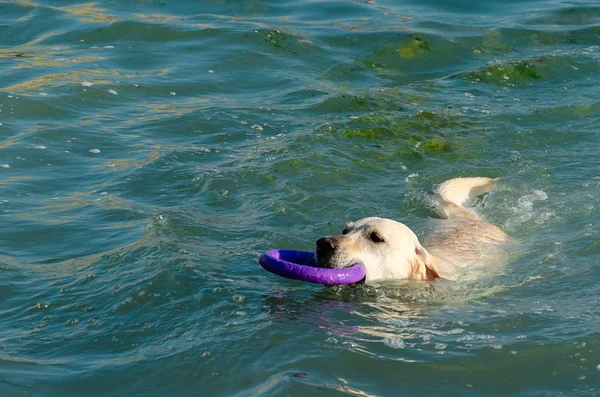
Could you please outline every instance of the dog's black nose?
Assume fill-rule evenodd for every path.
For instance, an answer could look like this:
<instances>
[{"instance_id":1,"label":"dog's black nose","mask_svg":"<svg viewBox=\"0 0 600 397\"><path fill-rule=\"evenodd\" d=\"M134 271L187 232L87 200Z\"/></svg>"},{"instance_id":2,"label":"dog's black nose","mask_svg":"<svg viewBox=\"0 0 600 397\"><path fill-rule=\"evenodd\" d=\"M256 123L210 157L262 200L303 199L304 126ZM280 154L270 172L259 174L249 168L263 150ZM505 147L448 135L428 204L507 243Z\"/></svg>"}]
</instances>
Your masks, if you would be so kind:
<instances>
[{"instance_id":1,"label":"dog's black nose","mask_svg":"<svg viewBox=\"0 0 600 397\"><path fill-rule=\"evenodd\" d=\"M328 251L332 251L336 250L338 246L337 241L332 238L328 237L324 237L316 241L317 248L321 250Z\"/></svg>"}]
</instances>

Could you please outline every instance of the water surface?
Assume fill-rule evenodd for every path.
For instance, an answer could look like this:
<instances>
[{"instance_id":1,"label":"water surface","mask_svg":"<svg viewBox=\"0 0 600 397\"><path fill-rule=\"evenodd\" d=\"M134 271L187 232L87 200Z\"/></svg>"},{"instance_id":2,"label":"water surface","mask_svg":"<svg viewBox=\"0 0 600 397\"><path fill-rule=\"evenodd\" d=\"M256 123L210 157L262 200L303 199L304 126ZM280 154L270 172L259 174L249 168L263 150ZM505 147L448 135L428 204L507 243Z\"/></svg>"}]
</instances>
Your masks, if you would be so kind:
<instances>
[{"instance_id":1,"label":"water surface","mask_svg":"<svg viewBox=\"0 0 600 397\"><path fill-rule=\"evenodd\" d=\"M344 1L179 1L89 2L21 0L0 3L0 391L3 396L164 396L509 395L514 396L597 395L600 388L600 217L598 213L600 189L600 7L593 1ZM273 247L311 250L317 237L341 232L346 221L377 215L401 220L423 236L431 213L423 198L432 184L457 176L503 176L496 188L480 205L482 215L522 243L522 249L502 274L469 282L427 284L413 283L331 290L269 275L257 265L258 254Z\"/></svg>"}]
</instances>

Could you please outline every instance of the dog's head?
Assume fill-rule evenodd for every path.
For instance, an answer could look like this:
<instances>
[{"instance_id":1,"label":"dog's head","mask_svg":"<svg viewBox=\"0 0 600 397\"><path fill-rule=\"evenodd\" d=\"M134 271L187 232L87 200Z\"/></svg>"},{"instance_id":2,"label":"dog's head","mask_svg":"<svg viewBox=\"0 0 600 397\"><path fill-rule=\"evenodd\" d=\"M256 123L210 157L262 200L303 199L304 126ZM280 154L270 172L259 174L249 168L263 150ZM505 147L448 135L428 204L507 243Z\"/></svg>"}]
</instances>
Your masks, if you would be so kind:
<instances>
[{"instance_id":1,"label":"dog's head","mask_svg":"<svg viewBox=\"0 0 600 397\"><path fill-rule=\"evenodd\" d=\"M318 265L322 267L339 268L347 267L358 262L364 264L366 271L366 282L370 281L390 279L411 279L432 280L440 277L435 264L434 258L421 246L416 235L404 224L389 219L370 217L348 224L340 236L323 237L316 242L316 256Z\"/></svg>"}]
</instances>

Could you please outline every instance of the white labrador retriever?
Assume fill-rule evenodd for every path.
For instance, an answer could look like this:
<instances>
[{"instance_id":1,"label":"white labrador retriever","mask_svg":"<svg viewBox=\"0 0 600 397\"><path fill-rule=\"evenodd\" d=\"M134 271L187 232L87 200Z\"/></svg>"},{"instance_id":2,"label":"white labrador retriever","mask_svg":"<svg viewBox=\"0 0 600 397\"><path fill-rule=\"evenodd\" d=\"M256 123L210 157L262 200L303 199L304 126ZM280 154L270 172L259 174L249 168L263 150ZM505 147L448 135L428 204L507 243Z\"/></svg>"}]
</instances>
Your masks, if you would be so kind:
<instances>
[{"instance_id":1,"label":"white labrador retriever","mask_svg":"<svg viewBox=\"0 0 600 397\"><path fill-rule=\"evenodd\" d=\"M499 228L481 220L473 208L467 206L470 200L489 191L496 179L481 177L451 179L435 187L432 201L435 208L443 219L439 220L423 246L419 241L415 233L402 223L393 220L375 217L365 218L347 225L340 236L323 237L317 241L316 255L318 265L322 267L343 268L357 262L363 263L366 269L366 282L399 279L433 280L439 278L456 279L471 268L489 265L502 256L502 246L508 239L505 233Z\"/></svg>"}]
</instances>

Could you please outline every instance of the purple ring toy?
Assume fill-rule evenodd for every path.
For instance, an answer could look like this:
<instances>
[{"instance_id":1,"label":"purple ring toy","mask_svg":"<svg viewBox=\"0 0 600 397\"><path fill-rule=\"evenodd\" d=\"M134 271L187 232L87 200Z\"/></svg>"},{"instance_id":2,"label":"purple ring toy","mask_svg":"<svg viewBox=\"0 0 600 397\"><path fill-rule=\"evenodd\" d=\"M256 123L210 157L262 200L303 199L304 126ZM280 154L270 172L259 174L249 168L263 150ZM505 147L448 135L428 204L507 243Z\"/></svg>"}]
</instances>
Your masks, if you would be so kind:
<instances>
[{"instance_id":1,"label":"purple ring toy","mask_svg":"<svg viewBox=\"0 0 600 397\"><path fill-rule=\"evenodd\" d=\"M350 284L358 282L364 279L366 275L366 271L363 264L358 263L346 268L323 268L315 267L316 263L315 257L313 252L290 250L269 250L260 256L259 261L261 265L265 270L284 277L303 281L328 285L335 285Z\"/></svg>"}]
</instances>

